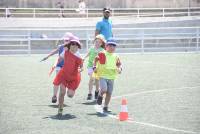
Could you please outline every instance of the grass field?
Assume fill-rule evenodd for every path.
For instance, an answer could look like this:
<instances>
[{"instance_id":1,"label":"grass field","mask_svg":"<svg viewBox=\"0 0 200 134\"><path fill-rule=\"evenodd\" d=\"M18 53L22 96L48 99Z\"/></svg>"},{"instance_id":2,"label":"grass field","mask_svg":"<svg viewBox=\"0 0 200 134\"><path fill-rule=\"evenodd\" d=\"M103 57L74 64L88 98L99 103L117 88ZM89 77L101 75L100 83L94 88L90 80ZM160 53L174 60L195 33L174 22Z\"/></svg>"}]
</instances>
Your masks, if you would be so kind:
<instances>
[{"instance_id":1,"label":"grass field","mask_svg":"<svg viewBox=\"0 0 200 134\"><path fill-rule=\"evenodd\" d=\"M93 102L86 101L88 90L87 84L88 78L86 68L82 75L82 80L79 88L77 89L75 97L72 99L65 97L65 107L62 119L57 118L57 106L51 103L52 91L52 82L54 74L50 77L47 75L56 57L51 58L45 62L39 62L44 55L20 56L0 56L0 134L93 134L91 133L100 134L169 134L200 133L200 54L181 53L183 54L140 54L120 55L123 65L123 72L115 82L115 86L112 99L109 107L112 111L112 114L102 116L96 112ZM130 121L121 122L116 118L120 111L121 98L127 98Z\"/></svg>"}]
</instances>

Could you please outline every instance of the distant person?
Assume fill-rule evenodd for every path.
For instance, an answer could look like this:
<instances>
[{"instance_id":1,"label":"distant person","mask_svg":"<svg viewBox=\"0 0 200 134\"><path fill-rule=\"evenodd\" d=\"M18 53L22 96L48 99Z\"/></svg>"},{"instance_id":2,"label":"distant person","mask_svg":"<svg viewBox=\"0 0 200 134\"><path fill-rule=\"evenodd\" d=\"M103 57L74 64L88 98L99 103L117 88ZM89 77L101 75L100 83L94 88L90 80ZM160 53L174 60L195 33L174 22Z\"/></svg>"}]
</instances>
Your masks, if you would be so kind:
<instances>
[{"instance_id":1,"label":"distant person","mask_svg":"<svg viewBox=\"0 0 200 134\"><path fill-rule=\"evenodd\" d=\"M7 7L6 6L5 13L6 18L7 18L11 17L11 13L9 8Z\"/></svg>"},{"instance_id":2,"label":"distant person","mask_svg":"<svg viewBox=\"0 0 200 134\"><path fill-rule=\"evenodd\" d=\"M79 9L75 10L81 14L85 14L86 6L85 1L83 0L79 0L78 3L79 3L78 8Z\"/></svg>"},{"instance_id":3,"label":"distant person","mask_svg":"<svg viewBox=\"0 0 200 134\"><path fill-rule=\"evenodd\" d=\"M112 27L112 23L110 19L109 18L111 14L111 10L108 8L103 8L103 19L101 21L97 22L96 27L95 33L95 37L99 34L103 34L106 40L107 40L111 37L113 37Z\"/></svg>"},{"instance_id":4,"label":"distant person","mask_svg":"<svg viewBox=\"0 0 200 134\"><path fill-rule=\"evenodd\" d=\"M63 11L64 7L64 3L60 2L58 2L57 5L58 8L60 8L60 12L59 16L61 17L65 17L64 14L64 9Z\"/></svg>"}]
</instances>

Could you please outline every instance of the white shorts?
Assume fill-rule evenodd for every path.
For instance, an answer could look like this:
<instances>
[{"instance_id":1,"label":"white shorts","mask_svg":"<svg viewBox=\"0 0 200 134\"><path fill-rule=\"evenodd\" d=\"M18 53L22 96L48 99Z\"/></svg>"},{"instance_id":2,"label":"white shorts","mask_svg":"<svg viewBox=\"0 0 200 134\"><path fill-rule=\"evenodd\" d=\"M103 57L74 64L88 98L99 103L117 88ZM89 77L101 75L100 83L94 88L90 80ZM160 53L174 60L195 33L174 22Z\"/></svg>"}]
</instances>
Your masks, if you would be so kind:
<instances>
[{"instance_id":1,"label":"white shorts","mask_svg":"<svg viewBox=\"0 0 200 134\"><path fill-rule=\"evenodd\" d=\"M93 73L93 68L92 67L88 67L88 74L90 77Z\"/></svg>"}]
</instances>

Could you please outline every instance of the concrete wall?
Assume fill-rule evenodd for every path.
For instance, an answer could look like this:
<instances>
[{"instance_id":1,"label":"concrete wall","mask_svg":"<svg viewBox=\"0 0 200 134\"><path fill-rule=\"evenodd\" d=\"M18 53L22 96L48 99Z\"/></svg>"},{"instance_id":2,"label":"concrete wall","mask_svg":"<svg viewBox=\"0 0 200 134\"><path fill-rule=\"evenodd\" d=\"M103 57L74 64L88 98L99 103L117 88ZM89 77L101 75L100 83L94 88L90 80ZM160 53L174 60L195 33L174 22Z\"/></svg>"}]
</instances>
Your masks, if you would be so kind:
<instances>
[{"instance_id":1,"label":"concrete wall","mask_svg":"<svg viewBox=\"0 0 200 134\"><path fill-rule=\"evenodd\" d=\"M200 0L85 0L86 3L89 8L101 8L107 6L109 6L115 8L129 8L144 7L148 8L169 7L189 7L187 6L194 7L200 7ZM9 7L51 7L56 7L56 3L60 1L63 3L64 3L65 8L73 8L78 7L78 0L0 0L0 7L4 7L8 6Z\"/></svg>"}]
</instances>

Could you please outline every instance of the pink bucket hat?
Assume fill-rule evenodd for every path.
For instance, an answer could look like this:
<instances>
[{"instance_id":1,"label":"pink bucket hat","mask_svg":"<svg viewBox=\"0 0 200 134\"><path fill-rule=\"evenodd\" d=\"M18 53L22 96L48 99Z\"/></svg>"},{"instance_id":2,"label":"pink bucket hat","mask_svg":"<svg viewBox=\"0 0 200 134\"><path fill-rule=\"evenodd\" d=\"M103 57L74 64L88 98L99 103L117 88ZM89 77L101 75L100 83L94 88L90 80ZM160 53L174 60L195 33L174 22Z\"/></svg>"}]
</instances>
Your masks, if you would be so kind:
<instances>
[{"instance_id":1,"label":"pink bucket hat","mask_svg":"<svg viewBox=\"0 0 200 134\"><path fill-rule=\"evenodd\" d=\"M68 32L66 32L62 38L64 41L70 41L74 36L72 33Z\"/></svg>"},{"instance_id":2,"label":"pink bucket hat","mask_svg":"<svg viewBox=\"0 0 200 134\"><path fill-rule=\"evenodd\" d=\"M78 46L80 50L82 46L82 44L80 42L78 37L77 36L73 36L70 40L70 42L75 42L80 46Z\"/></svg>"}]
</instances>

